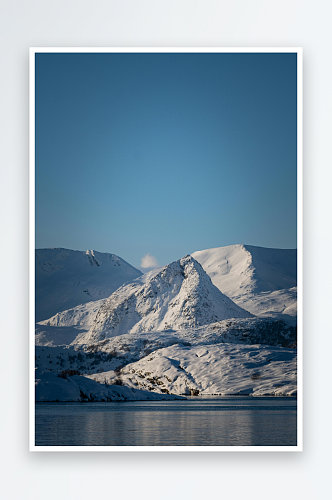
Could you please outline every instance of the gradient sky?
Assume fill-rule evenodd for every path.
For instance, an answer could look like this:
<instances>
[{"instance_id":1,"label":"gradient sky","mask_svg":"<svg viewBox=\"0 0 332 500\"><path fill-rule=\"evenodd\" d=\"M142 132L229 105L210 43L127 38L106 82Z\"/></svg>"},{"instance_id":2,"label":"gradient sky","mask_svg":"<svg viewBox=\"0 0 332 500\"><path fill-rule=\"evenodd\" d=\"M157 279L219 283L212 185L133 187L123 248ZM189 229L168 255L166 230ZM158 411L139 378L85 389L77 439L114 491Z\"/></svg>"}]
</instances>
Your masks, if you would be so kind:
<instances>
[{"instance_id":1,"label":"gradient sky","mask_svg":"<svg viewBox=\"0 0 332 500\"><path fill-rule=\"evenodd\" d=\"M240 243L273 248L296 248L296 54L190 54L100 54L38 53L36 57L36 248L59 247L115 253L136 267L140 266L141 258L148 253L163 265L198 250Z\"/></svg>"}]
</instances>

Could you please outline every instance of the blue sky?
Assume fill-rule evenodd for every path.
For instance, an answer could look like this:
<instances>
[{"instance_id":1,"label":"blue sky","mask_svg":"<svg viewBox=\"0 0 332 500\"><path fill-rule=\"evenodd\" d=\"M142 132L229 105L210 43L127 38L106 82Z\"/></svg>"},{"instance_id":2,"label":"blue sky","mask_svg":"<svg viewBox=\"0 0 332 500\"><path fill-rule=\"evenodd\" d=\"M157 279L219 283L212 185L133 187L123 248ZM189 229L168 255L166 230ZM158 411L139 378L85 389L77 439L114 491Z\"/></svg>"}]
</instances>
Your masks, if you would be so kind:
<instances>
[{"instance_id":1,"label":"blue sky","mask_svg":"<svg viewBox=\"0 0 332 500\"><path fill-rule=\"evenodd\" d=\"M140 266L141 258L149 252L161 266L197 250L240 243L275 248L296 248L296 54L96 54L36 53L36 248L60 247L82 250L90 249L117 254L136 267Z\"/></svg>"}]
</instances>

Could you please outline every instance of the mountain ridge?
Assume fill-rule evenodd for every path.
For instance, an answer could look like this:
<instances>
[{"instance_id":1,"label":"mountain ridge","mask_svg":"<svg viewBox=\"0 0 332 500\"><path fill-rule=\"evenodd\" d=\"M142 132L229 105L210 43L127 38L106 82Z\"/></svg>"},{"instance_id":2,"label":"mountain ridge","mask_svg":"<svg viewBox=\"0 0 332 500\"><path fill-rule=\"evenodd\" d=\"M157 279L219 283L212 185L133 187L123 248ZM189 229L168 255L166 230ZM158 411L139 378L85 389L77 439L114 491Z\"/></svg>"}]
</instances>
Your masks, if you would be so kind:
<instances>
[{"instance_id":1,"label":"mountain ridge","mask_svg":"<svg viewBox=\"0 0 332 500\"><path fill-rule=\"evenodd\" d=\"M279 316L284 313L290 317L296 316L297 257L297 249L272 249L248 245L238 244L225 247L218 247L195 252L191 255L199 262L210 277L215 286L240 306L257 315L266 315Z\"/></svg>"},{"instance_id":2,"label":"mountain ridge","mask_svg":"<svg viewBox=\"0 0 332 500\"><path fill-rule=\"evenodd\" d=\"M129 332L160 330L171 328L179 329L193 326L202 325L229 318L246 317L251 317L252 315L238 306L216 288L200 264L192 256L188 255L181 259L165 266L142 285L140 278L119 288L107 299L103 303L96 315L93 326L87 334L81 338L81 343L98 341L113 336Z\"/></svg>"}]
</instances>

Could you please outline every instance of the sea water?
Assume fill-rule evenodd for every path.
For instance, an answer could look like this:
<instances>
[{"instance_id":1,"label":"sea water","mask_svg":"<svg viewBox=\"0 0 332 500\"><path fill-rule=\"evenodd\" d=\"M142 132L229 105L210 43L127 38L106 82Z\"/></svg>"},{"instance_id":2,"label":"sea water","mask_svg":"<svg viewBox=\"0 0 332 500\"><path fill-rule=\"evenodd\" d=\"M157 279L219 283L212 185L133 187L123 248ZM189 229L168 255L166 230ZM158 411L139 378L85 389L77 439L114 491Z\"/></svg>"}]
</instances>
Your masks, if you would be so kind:
<instances>
[{"instance_id":1,"label":"sea water","mask_svg":"<svg viewBox=\"0 0 332 500\"><path fill-rule=\"evenodd\" d=\"M268 397L228 396L224 397L205 398L199 397L186 400L162 401L155 401L72 403L68 402L46 403L36 403L35 446L297 446L297 400L293 397Z\"/></svg>"}]
</instances>

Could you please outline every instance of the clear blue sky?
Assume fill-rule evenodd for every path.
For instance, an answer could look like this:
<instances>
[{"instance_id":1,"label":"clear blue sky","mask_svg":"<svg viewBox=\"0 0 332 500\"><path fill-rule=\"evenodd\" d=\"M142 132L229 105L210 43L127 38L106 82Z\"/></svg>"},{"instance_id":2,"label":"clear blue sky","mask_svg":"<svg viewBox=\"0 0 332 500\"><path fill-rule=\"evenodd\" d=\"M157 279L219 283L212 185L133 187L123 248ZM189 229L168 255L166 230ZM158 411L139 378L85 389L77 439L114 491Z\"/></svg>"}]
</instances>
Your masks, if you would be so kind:
<instances>
[{"instance_id":1,"label":"clear blue sky","mask_svg":"<svg viewBox=\"0 0 332 500\"><path fill-rule=\"evenodd\" d=\"M92 249L117 254L138 268L143 255L151 253L161 266L194 251L239 243L276 248L296 248L296 54L53 54L41 53L36 55L36 248L61 247L80 250Z\"/></svg>"}]
</instances>

